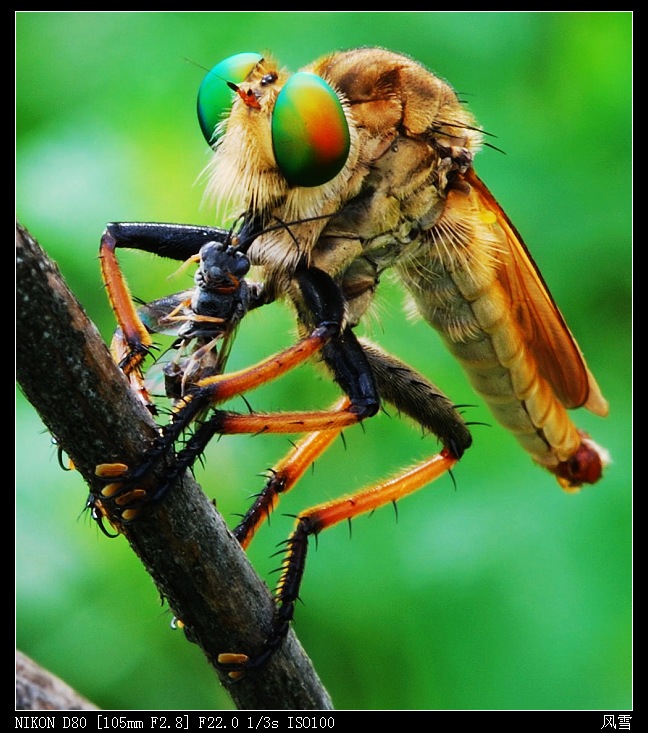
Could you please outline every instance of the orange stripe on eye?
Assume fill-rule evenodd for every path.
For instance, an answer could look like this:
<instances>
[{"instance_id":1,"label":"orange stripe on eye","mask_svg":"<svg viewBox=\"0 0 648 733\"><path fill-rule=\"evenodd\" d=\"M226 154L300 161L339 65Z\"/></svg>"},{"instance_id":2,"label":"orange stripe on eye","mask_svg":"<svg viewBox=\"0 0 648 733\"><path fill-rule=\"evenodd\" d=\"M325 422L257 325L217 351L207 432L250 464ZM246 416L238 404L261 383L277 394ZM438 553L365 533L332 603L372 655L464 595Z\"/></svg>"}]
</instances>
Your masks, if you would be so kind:
<instances>
[{"instance_id":1,"label":"orange stripe on eye","mask_svg":"<svg viewBox=\"0 0 648 733\"><path fill-rule=\"evenodd\" d=\"M316 186L328 182L339 173L346 163L350 146L350 135L344 110L336 93L320 76L306 72L299 72L288 80L278 96L272 118L272 133L273 147L278 167L290 184L300 186Z\"/></svg>"}]
</instances>

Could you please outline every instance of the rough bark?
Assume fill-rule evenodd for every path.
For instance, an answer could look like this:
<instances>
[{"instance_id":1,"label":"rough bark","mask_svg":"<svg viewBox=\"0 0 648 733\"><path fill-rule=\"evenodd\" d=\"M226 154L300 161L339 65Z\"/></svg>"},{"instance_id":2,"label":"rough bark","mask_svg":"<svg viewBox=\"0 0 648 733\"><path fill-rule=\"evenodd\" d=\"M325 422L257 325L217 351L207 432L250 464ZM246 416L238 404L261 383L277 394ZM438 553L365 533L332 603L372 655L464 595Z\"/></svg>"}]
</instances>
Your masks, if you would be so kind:
<instances>
[{"instance_id":1,"label":"rough bark","mask_svg":"<svg viewBox=\"0 0 648 733\"><path fill-rule=\"evenodd\" d=\"M97 331L47 255L19 224L16 231L17 265L17 375L22 390L92 490L100 488L93 471L98 463L118 461L134 466L156 434L152 418L130 390ZM188 638L199 645L211 665L222 651L247 651L259 649L270 627L275 605L265 584L259 579L219 514L189 473L150 514L124 528L123 533L176 617L183 620ZM331 700L291 630L284 644L264 668L250 673L232 685L219 669L214 668L239 709L331 709ZM34 344L35 323L38 327L38 344Z\"/></svg>"}]
</instances>

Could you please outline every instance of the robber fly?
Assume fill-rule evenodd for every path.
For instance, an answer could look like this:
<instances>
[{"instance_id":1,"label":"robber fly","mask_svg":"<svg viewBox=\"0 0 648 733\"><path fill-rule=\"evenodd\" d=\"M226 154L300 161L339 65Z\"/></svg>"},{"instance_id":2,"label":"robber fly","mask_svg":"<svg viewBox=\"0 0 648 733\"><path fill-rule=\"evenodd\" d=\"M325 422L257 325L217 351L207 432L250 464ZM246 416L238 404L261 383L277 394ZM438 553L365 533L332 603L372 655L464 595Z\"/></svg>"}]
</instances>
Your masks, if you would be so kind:
<instances>
[{"instance_id":1,"label":"robber fly","mask_svg":"<svg viewBox=\"0 0 648 733\"><path fill-rule=\"evenodd\" d=\"M450 86L410 59L385 50L369 48L331 54L291 76L271 59L246 54L228 60L208 74L203 86L223 88L223 77L236 85L237 94L225 122L213 106L202 112L202 123L216 152L209 166L209 191L214 200L230 202L248 221L309 220L301 226L257 237L248 251L252 261L264 265L267 288L294 301L301 321L310 321L298 278L300 270L319 270L330 276L345 297L346 317L340 332L345 335L361 320L374 296L382 271L393 266L425 319L438 331L494 413L538 463L555 473L566 488L600 479L603 453L574 427L565 409L584 406L598 415L607 414L607 404L519 234L473 169L473 159L484 137ZM205 90L200 110L212 101ZM231 68L239 78L226 77Z\"/></svg>"},{"instance_id":2,"label":"robber fly","mask_svg":"<svg viewBox=\"0 0 648 733\"><path fill-rule=\"evenodd\" d=\"M198 116L204 136L215 152L207 168L209 197L236 213L242 223L238 232L246 257L263 271L264 303L281 297L293 305L301 340L284 353L234 375L220 374L199 380L201 397L214 403L275 377L307 358L319 357L345 394L330 411L241 416L216 410L212 432L302 432L305 436L275 472L236 533L245 547L268 512L343 428L374 415L384 399L439 437L443 447L438 454L396 478L301 513L290 539L277 592L277 619L265 649L255 655L223 654L219 662L234 675L265 660L280 642L290 622L303 570L309 535L412 492L452 468L472 442L467 425L449 400L425 377L374 344L357 337L354 331L374 300L382 273L393 268L424 319L437 330L493 413L537 463L555 475L563 488L570 491L600 480L608 454L573 424L567 410L583 406L599 416L607 415L608 405L518 232L474 170L473 160L483 141L483 133L450 86L410 58L376 47L328 54L293 75L259 53L242 53L220 62L205 77L198 94ZM137 354L139 335L126 337L129 354ZM154 250L163 255L174 248L167 244Z\"/></svg>"}]
</instances>

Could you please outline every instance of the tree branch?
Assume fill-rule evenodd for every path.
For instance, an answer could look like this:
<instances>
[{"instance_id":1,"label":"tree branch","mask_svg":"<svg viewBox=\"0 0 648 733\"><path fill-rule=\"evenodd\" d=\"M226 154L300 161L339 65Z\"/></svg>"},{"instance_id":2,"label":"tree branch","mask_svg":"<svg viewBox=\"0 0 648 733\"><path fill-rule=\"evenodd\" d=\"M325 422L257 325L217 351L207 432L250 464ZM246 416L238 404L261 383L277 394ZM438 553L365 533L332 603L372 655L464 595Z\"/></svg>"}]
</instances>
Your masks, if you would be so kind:
<instances>
[{"instance_id":1,"label":"tree branch","mask_svg":"<svg viewBox=\"0 0 648 733\"><path fill-rule=\"evenodd\" d=\"M16 651L16 710L97 710L96 706L80 695L57 677L37 664L31 659L19 651Z\"/></svg>"},{"instance_id":2,"label":"tree branch","mask_svg":"<svg viewBox=\"0 0 648 733\"><path fill-rule=\"evenodd\" d=\"M96 464L117 461L136 466L156 434L155 424L114 363L100 335L62 279L58 269L21 225L17 225L17 371L20 387L92 490L101 490L94 473ZM225 651L252 651L260 647L269 631L274 609L272 597L212 504L188 473L155 509L136 522L125 527L123 533L177 618L182 619L188 639L198 644L213 667L218 654ZM292 631L264 668L251 672L233 685L214 667L239 709L332 709L331 701ZM40 342L36 351L31 337L37 323Z\"/></svg>"}]
</instances>

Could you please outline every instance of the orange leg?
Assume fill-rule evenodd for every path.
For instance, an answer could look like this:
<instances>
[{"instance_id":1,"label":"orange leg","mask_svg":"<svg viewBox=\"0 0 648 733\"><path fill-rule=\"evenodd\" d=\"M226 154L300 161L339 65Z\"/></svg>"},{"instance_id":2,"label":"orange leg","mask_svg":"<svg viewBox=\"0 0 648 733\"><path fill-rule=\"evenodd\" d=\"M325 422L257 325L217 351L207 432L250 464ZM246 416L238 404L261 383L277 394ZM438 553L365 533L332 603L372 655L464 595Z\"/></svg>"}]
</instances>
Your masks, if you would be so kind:
<instances>
[{"instance_id":1,"label":"orange leg","mask_svg":"<svg viewBox=\"0 0 648 733\"><path fill-rule=\"evenodd\" d=\"M153 466L166 454L189 426L202 416L209 407L255 388L279 377L308 360L328 343L337 329L336 324L322 325L296 344L246 369L199 380L179 402L174 411L172 422L163 429L162 435L147 453L143 462L131 470L113 471L110 463L97 466L97 475L106 479L107 484L101 492L104 510L111 504L118 521L130 521L138 515L138 508L130 504L126 510L117 500L124 495L142 497L132 493L140 487ZM300 433L315 433L317 437L304 439L311 462L324 450L341 430L357 423L375 411L374 406L356 405L348 398L343 398L331 410L241 414L215 409L207 420L200 422L183 449L179 451L163 485L139 503L159 501L177 478L192 466L215 434ZM322 434L329 431L333 434L328 437ZM251 525L257 526L260 521L254 520Z\"/></svg>"},{"instance_id":2,"label":"orange leg","mask_svg":"<svg viewBox=\"0 0 648 733\"><path fill-rule=\"evenodd\" d=\"M176 457L175 467L154 499L163 494L171 482L198 458L213 435L241 433L304 433L340 430L376 413L380 401L366 353L349 327L345 327L345 302L337 284L325 272L302 265L295 272L295 282L302 292L306 311L310 312L311 333L297 343L251 367L230 374L222 373L236 327L249 309L267 303L262 286L253 287L244 280L250 264L244 252L228 246L221 231L175 225L109 224L102 238L100 248L101 265L109 297L120 327L112 351L144 402L152 407L142 381L141 366L152 345L151 334L161 330L170 319L179 322L178 342L188 344L199 369L187 367L188 361L180 362L178 373L165 373L169 395L177 399L169 421L139 467L112 474L110 464L98 466L97 472L107 483L100 495L103 509L113 504L120 519L126 519L119 500L144 487L146 474L177 442L190 426L195 430ZM316 355L320 354L348 398L332 410L243 415L218 409L209 410L229 399L275 379ZM136 309L116 258L116 247L130 247L177 259L189 259L199 262L194 289L163 298ZM219 341L221 349L204 370L202 349L215 350ZM329 439L321 437L323 450Z\"/></svg>"},{"instance_id":3,"label":"orange leg","mask_svg":"<svg viewBox=\"0 0 648 733\"><path fill-rule=\"evenodd\" d=\"M347 520L403 498L426 485L452 469L459 459L445 447L441 452L396 477L376 485L372 485L350 495L318 505L299 514L296 521L296 526L287 543L287 551L282 564L282 573L276 589L276 599L277 607L271 633L260 653L251 658L244 654L228 653L219 655L218 662L228 671L232 679L238 679L243 671L262 665L279 646L286 634L293 616L305 567L309 536L320 532L342 521Z\"/></svg>"},{"instance_id":4,"label":"orange leg","mask_svg":"<svg viewBox=\"0 0 648 733\"><path fill-rule=\"evenodd\" d=\"M336 327L324 325L317 328L308 336L297 343L251 367L236 372L208 377L197 382L177 405L171 423L165 430L164 443L174 443L186 428L208 408L278 378L308 360L328 343L334 334ZM211 437L216 434L303 433L326 430L339 431L358 422L369 414L363 406L354 405L349 398L344 398L329 410L242 414L216 409L212 415L199 426L179 456L203 451Z\"/></svg>"},{"instance_id":5,"label":"orange leg","mask_svg":"<svg viewBox=\"0 0 648 733\"><path fill-rule=\"evenodd\" d=\"M248 547L257 530L278 504L280 496L291 490L316 459L325 452L339 434L342 428L338 427L332 429L315 431L304 435L295 445L294 449L270 471L271 474L267 483L234 531L234 534L244 549ZM331 412L342 412L349 407L350 401L345 396L331 408Z\"/></svg>"},{"instance_id":6,"label":"orange leg","mask_svg":"<svg viewBox=\"0 0 648 733\"><path fill-rule=\"evenodd\" d=\"M148 354L152 345L152 340L148 331L142 322L137 312L131 295L120 269L115 253L117 244L113 236L106 232L101 241L99 254L102 274L110 302L118 320L122 336L116 340L114 344L120 343L119 347L114 347L113 355L124 373L128 375L139 370L144 359Z\"/></svg>"}]
</instances>

